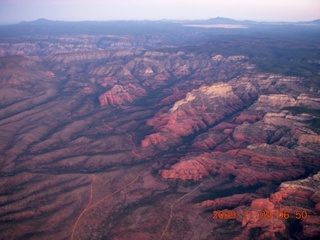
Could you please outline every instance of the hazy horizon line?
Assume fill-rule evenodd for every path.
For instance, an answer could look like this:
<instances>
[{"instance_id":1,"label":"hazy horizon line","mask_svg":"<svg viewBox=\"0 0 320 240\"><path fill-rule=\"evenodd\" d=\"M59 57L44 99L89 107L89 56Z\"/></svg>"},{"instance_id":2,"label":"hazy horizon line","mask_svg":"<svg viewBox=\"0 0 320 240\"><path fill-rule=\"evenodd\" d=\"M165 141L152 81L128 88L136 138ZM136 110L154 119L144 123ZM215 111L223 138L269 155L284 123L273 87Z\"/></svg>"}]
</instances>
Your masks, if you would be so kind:
<instances>
[{"instance_id":1,"label":"hazy horizon line","mask_svg":"<svg viewBox=\"0 0 320 240\"><path fill-rule=\"evenodd\" d=\"M70 20L56 19L52 19L41 17L43 18L37 18L33 20L25 20L10 22L0 22L0 25L13 25L23 23L28 23L43 20L54 22L106 22L127 21L151 21L149 22L158 21L206 21L216 19L221 19L237 21L241 22L242 21L247 21L261 23L298 23L311 22L315 21L320 20L320 18L309 20L301 20L297 21L287 20L268 20L246 19L238 19L225 17L217 16L219 17L215 17L203 19L196 18L198 19L169 19L165 18L159 19L118 19L95 20L93 19L83 20Z\"/></svg>"}]
</instances>

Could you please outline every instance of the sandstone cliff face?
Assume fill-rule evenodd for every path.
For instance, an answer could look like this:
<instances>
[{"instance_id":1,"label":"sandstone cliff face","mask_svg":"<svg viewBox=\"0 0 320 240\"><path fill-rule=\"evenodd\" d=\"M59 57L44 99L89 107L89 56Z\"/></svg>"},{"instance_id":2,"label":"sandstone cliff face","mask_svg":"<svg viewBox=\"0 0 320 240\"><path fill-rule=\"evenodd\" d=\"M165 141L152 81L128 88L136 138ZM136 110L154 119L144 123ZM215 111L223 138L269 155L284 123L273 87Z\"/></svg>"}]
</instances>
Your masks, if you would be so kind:
<instances>
[{"instance_id":1,"label":"sandstone cliff face","mask_svg":"<svg viewBox=\"0 0 320 240\"><path fill-rule=\"evenodd\" d=\"M199 153L187 154L173 163L160 170L159 174L166 179L178 179L184 181L191 180L196 182L217 181L223 179L228 182L230 189L259 186L271 182L282 182L303 176L308 169L319 169L319 132L315 123L318 119L319 99L312 92L305 98L299 91L300 80L296 78L282 78L276 75L258 75L252 78L242 77L229 81L232 91L243 103L247 102L248 106L246 110L227 118L223 122L211 125L207 132L199 134L193 139L192 148ZM305 180L289 182L289 185L282 184L275 194L271 191L263 194L260 190L251 193L239 194L230 194L229 196L203 199L195 205L206 210L232 208L238 213L236 221L241 222L243 228L237 239L249 239L256 229L264 229L254 234L257 239L276 239L280 236L286 238L299 236L306 239L319 236L318 197L318 186L314 188L318 174ZM171 116L182 109L187 112L198 97L190 91L184 99L176 102L164 113L159 114L147 124L154 126L158 137L162 133L169 135L168 140L172 136L184 136L176 129L180 125L174 122L176 128L172 127L167 132L163 130L170 124ZM299 219L293 219L286 220L277 218L277 214L287 210L291 216L306 210L311 216L303 220ZM205 112L217 103L222 107L218 114L234 105L230 104L223 104L224 98L223 94L205 107ZM262 210L267 210L273 213L275 217L271 219L261 219L258 213ZM243 212L256 212L251 218L244 218ZM296 224L300 230L293 233L289 225ZM221 85L221 90L232 99L232 94ZM165 145L160 140L154 144L159 148ZM283 86L295 90L291 92L283 91ZM304 183L313 187L295 187ZM203 93L208 91L208 87L202 87ZM149 147L146 141L150 134L142 143ZM177 138L175 144L181 143L181 139ZM249 100L253 97L256 101ZM164 136L163 141L168 141ZM198 124L202 121L197 119ZM213 187L212 192L217 189ZM269 90L266 86L270 86Z\"/></svg>"},{"instance_id":2,"label":"sandstone cliff face","mask_svg":"<svg viewBox=\"0 0 320 240\"><path fill-rule=\"evenodd\" d=\"M187 136L202 129L206 129L207 128L244 107L247 106L249 100L253 101L257 94L253 86L251 89L251 98L242 99L236 95L231 85L223 83L219 84L215 84L210 86L203 86L187 94L185 98L177 102L169 109L168 113L163 113L148 121L147 124L154 127L156 129L157 133L147 136L141 143L143 147L164 145L171 146L172 139L180 140L180 137ZM157 137L158 141L154 141L156 135Z\"/></svg>"},{"instance_id":3,"label":"sandstone cliff face","mask_svg":"<svg viewBox=\"0 0 320 240\"><path fill-rule=\"evenodd\" d=\"M187 156L181 159L178 163L174 165L168 170L160 170L160 174L165 178L176 178L184 180L193 180L197 181L205 177L212 175L217 174L226 178L232 176L234 186L246 186L255 185L261 183L266 183L272 181L281 181L285 179L298 177L305 172L301 168L302 164L300 160L294 157L294 154L284 147L277 146L277 147L266 144L262 144L260 145L251 145L246 149L240 150L231 150L225 153L219 152L204 153L196 156ZM265 171L266 167L269 171Z\"/></svg>"},{"instance_id":4,"label":"sandstone cliff face","mask_svg":"<svg viewBox=\"0 0 320 240\"><path fill-rule=\"evenodd\" d=\"M272 156L286 157L290 156L287 167L296 166L297 169L306 163L312 168L317 164L313 161L312 163L305 160L297 160L302 156L306 156L305 153L320 154L315 148L319 143L319 135L308 128L310 119L315 118L311 115L307 114L293 115L289 110L281 111L285 106L292 107L293 103L299 105L298 101L285 95L274 95L269 98L260 98L251 106L246 114L230 119L229 124L223 123L211 128L209 132L200 135L194 140L193 147L200 150L213 150L213 149L225 151L239 147L246 148L251 151L258 151L263 155L267 152L267 157L262 157L265 167L271 167L274 174L278 175L277 171L283 171L275 167L281 165L281 160L272 158ZM198 180L205 176L209 176L209 173L217 173L214 167L219 166L230 174L237 176L240 172L246 170L238 168L234 171L239 173L228 172L229 161L225 162L226 166L215 159L214 156L219 155L224 155L225 153L212 152L207 153L191 158L183 158L169 170L164 170L160 171L163 177L168 178L172 178L191 179ZM176 103L170 111L175 110L187 103L189 99L194 99L190 94L187 98ZM170 121L167 119L167 124L163 126L159 125L163 122L156 122L161 134ZM242 150L231 150L226 153L232 154L241 155ZM261 162L250 161L248 167L253 170L255 165ZM256 175L263 178L263 173L254 173L249 176ZM292 170L293 175L297 176L304 171L298 170L295 175L293 170ZM170 132L179 133L173 126ZM245 117L251 113L253 117ZM142 142L146 145L147 139ZM277 179L277 176L272 176L273 179ZM258 180L253 180L249 182L256 182ZM270 112L273 108L274 113ZM263 118L260 117L264 114Z\"/></svg>"},{"instance_id":5,"label":"sandstone cliff face","mask_svg":"<svg viewBox=\"0 0 320 240\"><path fill-rule=\"evenodd\" d=\"M110 90L99 96L99 101L101 106L108 105L114 106L132 102L136 99L144 96L147 94L145 90L140 86L138 85L129 84L125 86L120 85L116 85Z\"/></svg>"}]
</instances>

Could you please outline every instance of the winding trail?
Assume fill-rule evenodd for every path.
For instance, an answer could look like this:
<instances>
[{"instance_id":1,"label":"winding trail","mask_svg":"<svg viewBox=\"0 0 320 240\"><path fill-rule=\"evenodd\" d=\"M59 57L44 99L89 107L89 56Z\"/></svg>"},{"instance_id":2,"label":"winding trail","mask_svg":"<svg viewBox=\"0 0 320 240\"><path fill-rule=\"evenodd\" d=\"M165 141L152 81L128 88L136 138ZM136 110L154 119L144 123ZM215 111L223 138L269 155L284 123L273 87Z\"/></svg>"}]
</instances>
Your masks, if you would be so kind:
<instances>
[{"instance_id":1,"label":"winding trail","mask_svg":"<svg viewBox=\"0 0 320 240\"><path fill-rule=\"evenodd\" d=\"M136 178L135 178L127 184L122 187L118 188L118 189L102 198L96 202L92 204L93 194L93 186L96 179L96 175L92 175L92 181L90 187L89 201L85 208L82 211L78 217L72 229L70 240L74 240L75 233L79 224L81 219L85 213L91 209L95 208L97 206L105 200L109 198L113 195L119 192L137 181L142 175L143 171L141 171L137 176ZM120 129L116 129L124 133L129 136L130 142L132 143L133 147L132 154L140 158L142 158L142 156L136 153L136 146L133 141L132 139L132 135L125 131ZM111 127L104 122L103 125L109 129L109 130L113 130L115 129Z\"/></svg>"},{"instance_id":2,"label":"winding trail","mask_svg":"<svg viewBox=\"0 0 320 240\"><path fill-rule=\"evenodd\" d=\"M78 224L81 218L84 214L86 211L90 209L90 205L92 204L93 192L93 185L96 179L95 175L92 175L92 181L90 187L90 193L89 202L80 214L77 219L73 227L70 239L73 240L74 238L74 234L76 230Z\"/></svg>"},{"instance_id":3,"label":"winding trail","mask_svg":"<svg viewBox=\"0 0 320 240\"><path fill-rule=\"evenodd\" d=\"M119 128L120 129L115 129L111 127L107 124L104 122L103 121L103 125L107 127L110 130L117 130L123 133L124 133L129 136L129 139L133 147L133 150L131 152L133 155L139 158L143 158L143 156L137 153L136 154L137 147L136 149L136 145L133 141L133 137L132 134L131 134L126 131Z\"/></svg>"},{"instance_id":4,"label":"winding trail","mask_svg":"<svg viewBox=\"0 0 320 240\"><path fill-rule=\"evenodd\" d=\"M170 209L170 215L166 225L164 229L160 238L160 240L162 240L167 232L171 223L173 216L173 212L175 204L176 204L184 198L191 194L199 188L204 182L200 184L195 188L191 191L185 194L181 197L171 204ZM134 149L130 152L134 155L140 158L142 158L142 156L136 153L136 146L132 138L133 138L131 134L130 134L126 131L119 128L120 129L115 129L122 132L129 136L130 141L132 144L133 148ZM102 199L97 203L83 210L86 211L93 207L101 201L102 201L109 196L107 196L103 199ZM104 126L105 126L110 130L114 130L114 128L113 128L104 122L103 121ZM204 111L206 107L205 107L203 103L203 99L201 99L202 101L202 111ZM117 191L112 194L114 194L115 193L121 190L117 190ZM136 179L133 180L133 181L134 182ZM132 183L132 182L128 184L128 185ZM125 188L127 186L126 184ZM137 179L139 176L138 174L138 176Z\"/></svg>"},{"instance_id":5,"label":"winding trail","mask_svg":"<svg viewBox=\"0 0 320 240\"><path fill-rule=\"evenodd\" d=\"M72 233L70 239L70 240L74 240L74 235L79 224L80 220L85 213L89 210L94 208L104 201L105 200L109 198L113 195L119 192L137 181L142 175L143 171L141 171L137 176L136 178L135 178L127 184L122 187L119 188L115 191L107 195L96 202L97 203L92 204L92 194L94 181L91 183L90 190L90 201L80 214L75 223L73 227ZM94 179L95 181L95 177L93 174L94 177L93 181Z\"/></svg>"},{"instance_id":6,"label":"winding trail","mask_svg":"<svg viewBox=\"0 0 320 240\"><path fill-rule=\"evenodd\" d=\"M109 130L113 130L113 128L108 125L104 122L103 121L103 125L109 129Z\"/></svg>"},{"instance_id":7,"label":"winding trail","mask_svg":"<svg viewBox=\"0 0 320 240\"><path fill-rule=\"evenodd\" d=\"M166 225L164 229L160 238L160 240L162 240L167 232L171 223L171 221L173 217L173 213L174 205L178 203L181 200L187 196L191 194L199 188L204 182L200 184L195 188L191 191L187 193L177 200L171 204L170 209L170 215ZM207 179L205 182L208 181Z\"/></svg>"},{"instance_id":8,"label":"winding trail","mask_svg":"<svg viewBox=\"0 0 320 240\"><path fill-rule=\"evenodd\" d=\"M133 143L133 138L132 134L130 134L124 130L119 129L119 131L120 131L128 135L131 143L132 143L133 147L133 150L130 152L137 157L142 158L144 157L140 155L141 154L136 153L136 146L134 142Z\"/></svg>"}]
</instances>

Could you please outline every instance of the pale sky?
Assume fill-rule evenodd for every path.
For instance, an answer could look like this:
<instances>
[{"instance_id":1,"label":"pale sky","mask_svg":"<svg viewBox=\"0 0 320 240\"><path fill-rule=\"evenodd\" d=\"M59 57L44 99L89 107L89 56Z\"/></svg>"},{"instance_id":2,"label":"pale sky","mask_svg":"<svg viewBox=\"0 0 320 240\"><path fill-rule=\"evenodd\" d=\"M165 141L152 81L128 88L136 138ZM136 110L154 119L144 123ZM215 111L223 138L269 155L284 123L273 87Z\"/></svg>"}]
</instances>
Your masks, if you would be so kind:
<instances>
[{"instance_id":1,"label":"pale sky","mask_svg":"<svg viewBox=\"0 0 320 240\"><path fill-rule=\"evenodd\" d=\"M185 20L206 19L218 17L224 17L239 20L280 21L307 21L320 19L320 0L159 0L66 0L0 0L0 23L17 23L21 21L32 21L41 18L52 20L79 21L88 20L142 20L146 19L151 20L170 19Z\"/></svg>"}]
</instances>

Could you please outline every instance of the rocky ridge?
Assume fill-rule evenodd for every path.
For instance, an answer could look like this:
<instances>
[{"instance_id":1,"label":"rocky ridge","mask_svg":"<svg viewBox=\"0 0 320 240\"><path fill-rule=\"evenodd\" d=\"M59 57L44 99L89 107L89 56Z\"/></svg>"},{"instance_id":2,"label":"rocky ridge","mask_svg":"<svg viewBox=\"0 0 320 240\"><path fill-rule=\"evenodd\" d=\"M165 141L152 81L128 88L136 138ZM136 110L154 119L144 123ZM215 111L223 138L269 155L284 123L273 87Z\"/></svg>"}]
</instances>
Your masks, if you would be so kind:
<instances>
[{"instance_id":1,"label":"rocky ridge","mask_svg":"<svg viewBox=\"0 0 320 240\"><path fill-rule=\"evenodd\" d=\"M108 105L114 106L117 105L122 105L125 103L129 103L133 102L137 98L145 96L147 94L145 90L140 86L136 86L132 84L125 85L127 86L117 85L113 86L111 90L99 96L99 101L101 106Z\"/></svg>"},{"instance_id":2,"label":"rocky ridge","mask_svg":"<svg viewBox=\"0 0 320 240\"><path fill-rule=\"evenodd\" d=\"M187 136L202 129L205 129L211 126L248 105L248 103L253 102L258 95L253 86L249 86L251 92L247 91L247 96L240 96L240 98L230 84L223 83L207 86L203 86L187 94L185 98L177 102L169 109L168 113L161 114L155 118L148 120L147 124L154 127L158 132L148 136L141 142L142 147L147 147L151 145L156 146L161 149L171 146L180 141L182 136ZM240 88L245 86L236 86Z\"/></svg>"}]
</instances>

